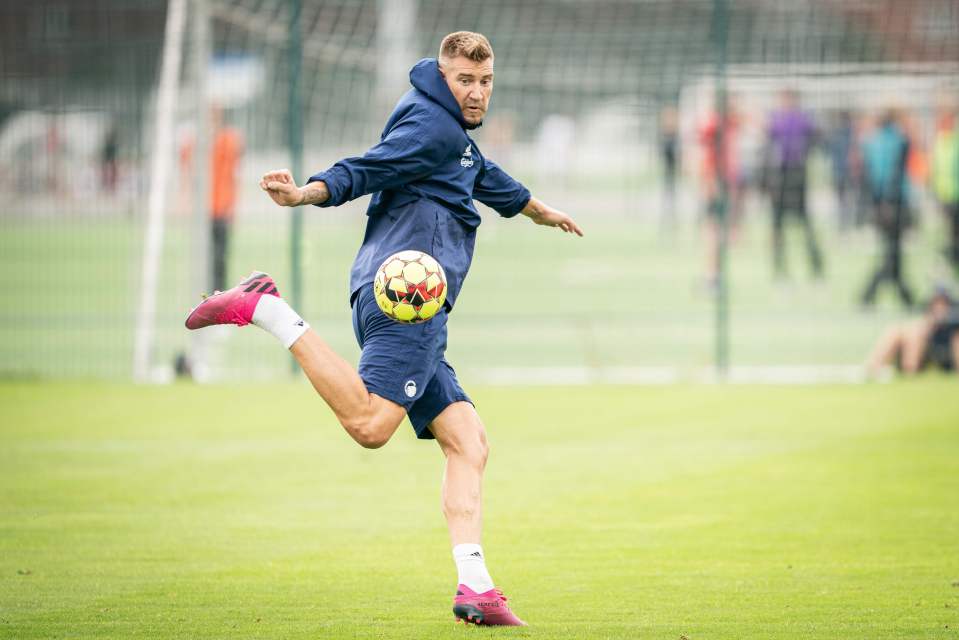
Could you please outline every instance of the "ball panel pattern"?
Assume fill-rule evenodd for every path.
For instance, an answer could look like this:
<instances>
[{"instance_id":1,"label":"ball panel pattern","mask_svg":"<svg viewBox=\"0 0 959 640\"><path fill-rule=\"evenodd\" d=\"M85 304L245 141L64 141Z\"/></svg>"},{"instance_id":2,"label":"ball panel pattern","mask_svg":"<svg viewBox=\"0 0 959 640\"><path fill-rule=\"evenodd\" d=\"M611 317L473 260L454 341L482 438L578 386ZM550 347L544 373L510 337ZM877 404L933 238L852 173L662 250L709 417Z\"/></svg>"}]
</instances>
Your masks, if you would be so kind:
<instances>
[{"instance_id":1,"label":"ball panel pattern","mask_svg":"<svg viewBox=\"0 0 959 640\"><path fill-rule=\"evenodd\" d=\"M414 324L427 321L436 315L443 307L446 297L446 277L441 265L433 258L422 251L408 250L395 254L384 261L376 273L373 284L374 296L382 312L395 321Z\"/></svg>"}]
</instances>

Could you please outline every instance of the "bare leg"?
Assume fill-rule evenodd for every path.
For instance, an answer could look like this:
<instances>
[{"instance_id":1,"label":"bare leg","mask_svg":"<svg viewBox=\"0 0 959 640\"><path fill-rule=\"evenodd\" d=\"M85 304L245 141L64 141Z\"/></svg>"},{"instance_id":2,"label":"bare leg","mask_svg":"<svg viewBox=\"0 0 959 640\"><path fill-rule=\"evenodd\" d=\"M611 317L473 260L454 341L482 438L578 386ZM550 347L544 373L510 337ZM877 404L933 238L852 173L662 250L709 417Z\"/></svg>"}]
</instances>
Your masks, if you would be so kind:
<instances>
[{"instance_id":1,"label":"bare leg","mask_svg":"<svg viewBox=\"0 0 959 640\"><path fill-rule=\"evenodd\" d=\"M905 325L901 324L896 324L886 330L875 346L867 361L867 370L870 376L875 376L879 374L882 369L892 366L897 355L903 347L905 332Z\"/></svg>"},{"instance_id":2,"label":"bare leg","mask_svg":"<svg viewBox=\"0 0 959 640\"><path fill-rule=\"evenodd\" d=\"M904 331L903 342L902 361L903 373L914 374L918 372L922 364L922 360L926 350L933 325L929 320L923 318L906 324Z\"/></svg>"},{"instance_id":3,"label":"bare leg","mask_svg":"<svg viewBox=\"0 0 959 640\"><path fill-rule=\"evenodd\" d=\"M457 402L447 407L431 424L430 428L446 457L446 464L442 489L442 504L448 527L458 574L457 596L454 601L454 614L459 619L470 621L470 616L479 613L486 616L484 624L518 626L526 624L511 612L501 594L492 593L495 584L486 568L480 544L482 531L482 479L489 451L484 427L474 407L466 402Z\"/></svg>"},{"instance_id":4,"label":"bare leg","mask_svg":"<svg viewBox=\"0 0 959 640\"><path fill-rule=\"evenodd\" d=\"M442 504L453 546L466 543L480 544L482 525L482 481L489 450L484 427L473 405L466 402L457 402L446 408L432 423L430 427L446 458L442 490Z\"/></svg>"},{"instance_id":5,"label":"bare leg","mask_svg":"<svg viewBox=\"0 0 959 640\"><path fill-rule=\"evenodd\" d=\"M383 446L395 432L406 413L402 406L368 391L359 375L350 364L332 350L312 329L308 330L289 348L317 392L325 400L349 435L361 445L367 448L377 448Z\"/></svg>"}]
</instances>

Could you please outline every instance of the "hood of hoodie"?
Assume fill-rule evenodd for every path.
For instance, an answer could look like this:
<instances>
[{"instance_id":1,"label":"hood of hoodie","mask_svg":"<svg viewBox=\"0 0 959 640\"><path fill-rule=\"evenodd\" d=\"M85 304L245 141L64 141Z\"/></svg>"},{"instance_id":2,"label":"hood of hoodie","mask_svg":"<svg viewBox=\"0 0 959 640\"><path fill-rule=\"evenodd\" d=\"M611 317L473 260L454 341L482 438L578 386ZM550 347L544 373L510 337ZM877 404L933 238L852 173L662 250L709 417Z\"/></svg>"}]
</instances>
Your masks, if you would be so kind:
<instances>
[{"instance_id":1,"label":"hood of hoodie","mask_svg":"<svg viewBox=\"0 0 959 640\"><path fill-rule=\"evenodd\" d=\"M437 58L424 58L415 64L410 71L410 81L412 86L440 105L455 118L464 129L472 130L478 128L482 123L470 124L465 121L460 107L439 70Z\"/></svg>"}]
</instances>

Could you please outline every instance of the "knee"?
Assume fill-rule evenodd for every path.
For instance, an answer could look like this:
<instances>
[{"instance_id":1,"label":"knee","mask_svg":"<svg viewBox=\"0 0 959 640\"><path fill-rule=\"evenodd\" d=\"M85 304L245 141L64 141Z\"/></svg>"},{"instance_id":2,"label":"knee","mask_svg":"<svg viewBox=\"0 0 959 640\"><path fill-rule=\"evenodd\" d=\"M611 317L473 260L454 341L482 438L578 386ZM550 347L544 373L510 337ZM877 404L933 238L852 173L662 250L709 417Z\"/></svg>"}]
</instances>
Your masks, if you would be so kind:
<instances>
[{"instance_id":1,"label":"knee","mask_svg":"<svg viewBox=\"0 0 959 640\"><path fill-rule=\"evenodd\" d=\"M480 431L467 438L458 440L451 446L447 452L448 455L454 455L465 461L469 466L479 470L485 469L489 456L490 448L484 431Z\"/></svg>"},{"instance_id":2,"label":"knee","mask_svg":"<svg viewBox=\"0 0 959 640\"><path fill-rule=\"evenodd\" d=\"M490 448L484 433L483 436L471 449L468 459L474 466L480 469L485 469L489 456Z\"/></svg>"},{"instance_id":3,"label":"knee","mask_svg":"<svg viewBox=\"0 0 959 640\"><path fill-rule=\"evenodd\" d=\"M928 338L932 328L932 324L924 318L904 324L902 330L902 339L910 344L910 346L917 347L924 346Z\"/></svg>"},{"instance_id":4,"label":"knee","mask_svg":"<svg viewBox=\"0 0 959 640\"><path fill-rule=\"evenodd\" d=\"M381 421L367 417L356 419L341 419L341 424L352 438L362 447L368 449L377 449L383 447L389 440L395 428L391 429Z\"/></svg>"},{"instance_id":5,"label":"knee","mask_svg":"<svg viewBox=\"0 0 959 640\"><path fill-rule=\"evenodd\" d=\"M390 440L390 435L373 430L362 431L354 435L354 440L364 448L369 449L377 449L382 447Z\"/></svg>"},{"instance_id":6,"label":"knee","mask_svg":"<svg viewBox=\"0 0 959 640\"><path fill-rule=\"evenodd\" d=\"M883 335L882 339L884 342L896 344L897 346L901 344L906 333L906 327L902 324L895 324L887 329Z\"/></svg>"}]
</instances>

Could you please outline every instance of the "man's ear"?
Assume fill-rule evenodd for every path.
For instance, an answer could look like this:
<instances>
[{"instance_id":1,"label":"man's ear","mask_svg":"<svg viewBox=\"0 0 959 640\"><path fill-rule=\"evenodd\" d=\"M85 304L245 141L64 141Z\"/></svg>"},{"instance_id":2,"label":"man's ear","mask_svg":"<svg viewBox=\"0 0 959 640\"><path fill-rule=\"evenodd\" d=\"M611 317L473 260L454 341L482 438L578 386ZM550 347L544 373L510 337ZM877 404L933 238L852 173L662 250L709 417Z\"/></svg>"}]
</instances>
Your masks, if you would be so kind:
<instances>
[{"instance_id":1,"label":"man's ear","mask_svg":"<svg viewBox=\"0 0 959 640\"><path fill-rule=\"evenodd\" d=\"M444 65L445 67L445 62L443 58L439 58L438 61L438 69L441 76L445 78L445 72Z\"/></svg>"}]
</instances>

